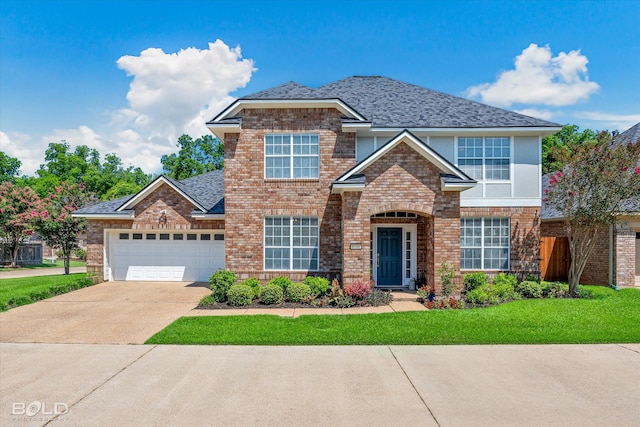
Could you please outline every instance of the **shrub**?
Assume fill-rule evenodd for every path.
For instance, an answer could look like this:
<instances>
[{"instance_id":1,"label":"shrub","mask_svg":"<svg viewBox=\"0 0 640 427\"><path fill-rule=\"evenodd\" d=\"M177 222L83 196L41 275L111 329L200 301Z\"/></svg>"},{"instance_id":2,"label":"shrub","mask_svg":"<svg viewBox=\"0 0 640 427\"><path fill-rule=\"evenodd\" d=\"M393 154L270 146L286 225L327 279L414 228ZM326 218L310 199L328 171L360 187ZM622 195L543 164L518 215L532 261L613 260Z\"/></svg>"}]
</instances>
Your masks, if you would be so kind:
<instances>
[{"instance_id":1,"label":"shrub","mask_svg":"<svg viewBox=\"0 0 640 427\"><path fill-rule=\"evenodd\" d=\"M250 278L245 280L240 284L248 286L252 289L253 293L253 297L254 299L260 297L261 289L261 282L256 278Z\"/></svg>"},{"instance_id":2,"label":"shrub","mask_svg":"<svg viewBox=\"0 0 640 427\"><path fill-rule=\"evenodd\" d=\"M464 286L466 293L480 287L486 285L487 281L487 276L482 272L475 272L473 273L468 273L464 275Z\"/></svg>"},{"instance_id":3,"label":"shrub","mask_svg":"<svg viewBox=\"0 0 640 427\"><path fill-rule=\"evenodd\" d=\"M282 302L283 296L283 289L279 286L275 284L268 284L262 288L261 293L261 302L267 305L278 304Z\"/></svg>"},{"instance_id":4,"label":"shrub","mask_svg":"<svg viewBox=\"0 0 640 427\"><path fill-rule=\"evenodd\" d=\"M539 282L531 281L523 281L518 284L515 289L522 297L527 298L542 298L542 286Z\"/></svg>"},{"instance_id":5,"label":"shrub","mask_svg":"<svg viewBox=\"0 0 640 427\"><path fill-rule=\"evenodd\" d=\"M503 273L500 273L493 279L492 292L497 298L501 300L512 299L515 292L515 287L517 284L517 280L515 276L511 275L507 275Z\"/></svg>"},{"instance_id":6,"label":"shrub","mask_svg":"<svg viewBox=\"0 0 640 427\"><path fill-rule=\"evenodd\" d=\"M466 292L466 301L473 305L482 305L486 304L489 300L489 289L487 285L483 285L475 288L470 291Z\"/></svg>"},{"instance_id":7,"label":"shrub","mask_svg":"<svg viewBox=\"0 0 640 427\"><path fill-rule=\"evenodd\" d=\"M340 308L344 308L353 307L356 303L356 302L355 298L349 295L343 295L345 296L340 296L334 299L334 302L336 306Z\"/></svg>"},{"instance_id":8,"label":"shrub","mask_svg":"<svg viewBox=\"0 0 640 427\"><path fill-rule=\"evenodd\" d=\"M569 293L569 288L568 284L564 284L559 282L542 282L541 284L542 288L542 292L543 296L550 298L561 298L567 296Z\"/></svg>"},{"instance_id":9,"label":"shrub","mask_svg":"<svg viewBox=\"0 0 640 427\"><path fill-rule=\"evenodd\" d=\"M50 288L50 292L52 296L59 295L66 293L70 290L68 286L69 285L57 285L53 286Z\"/></svg>"},{"instance_id":10,"label":"shrub","mask_svg":"<svg viewBox=\"0 0 640 427\"><path fill-rule=\"evenodd\" d=\"M344 286L344 293L348 296L353 297L356 301L360 300L364 300L372 291L372 282L367 283L360 279L356 279L351 284Z\"/></svg>"},{"instance_id":11,"label":"shrub","mask_svg":"<svg viewBox=\"0 0 640 427\"><path fill-rule=\"evenodd\" d=\"M303 283L293 283L287 287L287 299L292 302L302 302L308 300L311 294L311 290L309 286Z\"/></svg>"},{"instance_id":12,"label":"shrub","mask_svg":"<svg viewBox=\"0 0 640 427\"><path fill-rule=\"evenodd\" d=\"M293 283L288 277L279 276L272 279L267 283L269 284L276 285L280 287L282 289L283 293L287 292L288 287Z\"/></svg>"},{"instance_id":13,"label":"shrub","mask_svg":"<svg viewBox=\"0 0 640 427\"><path fill-rule=\"evenodd\" d=\"M40 291L32 292L29 296L32 302L43 300L49 298L51 295L50 290L42 290Z\"/></svg>"},{"instance_id":14,"label":"shrub","mask_svg":"<svg viewBox=\"0 0 640 427\"><path fill-rule=\"evenodd\" d=\"M228 304L232 306L243 306L251 304L254 296L254 291L250 286L242 284L235 284L230 287L227 293Z\"/></svg>"},{"instance_id":15,"label":"shrub","mask_svg":"<svg viewBox=\"0 0 640 427\"><path fill-rule=\"evenodd\" d=\"M87 251L81 248L77 248L73 251L75 258L85 261L87 256Z\"/></svg>"},{"instance_id":16,"label":"shrub","mask_svg":"<svg viewBox=\"0 0 640 427\"><path fill-rule=\"evenodd\" d=\"M455 280L457 276L457 273L453 265L445 262L442 262L438 270L438 272L440 275L442 287L442 293L445 297L449 297L453 291L455 286Z\"/></svg>"},{"instance_id":17,"label":"shrub","mask_svg":"<svg viewBox=\"0 0 640 427\"><path fill-rule=\"evenodd\" d=\"M593 298L593 295L592 290L586 288L580 285L578 285L577 290L577 298Z\"/></svg>"},{"instance_id":18,"label":"shrub","mask_svg":"<svg viewBox=\"0 0 640 427\"><path fill-rule=\"evenodd\" d=\"M422 286L416 290L416 293L418 297L421 301L425 301L427 300L430 293L429 288L425 287L427 286L426 285Z\"/></svg>"},{"instance_id":19,"label":"shrub","mask_svg":"<svg viewBox=\"0 0 640 427\"><path fill-rule=\"evenodd\" d=\"M209 278L210 288L213 292L213 297L216 302L224 302L227 298L227 293L229 289L234 283L236 280L236 275L232 271L226 270L218 270Z\"/></svg>"},{"instance_id":20,"label":"shrub","mask_svg":"<svg viewBox=\"0 0 640 427\"><path fill-rule=\"evenodd\" d=\"M200 307L204 307L212 305L216 302L215 301L213 297L213 295L209 295L204 297L199 301L198 306Z\"/></svg>"},{"instance_id":21,"label":"shrub","mask_svg":"<svg viewBox=\"0 0 640 427\"><path fill-rule=\"evenodd\" d=\"M7 301L7 305L11 307L15 307L29 304L33 302L30 297L26 296L22 295L24 296L16 296L11 298Z\"/></svg>"},{"instance_id":22,"label":"shrub","mask_svg":"<svg viewBox=\"0 0 640 427\"><path fill-rule=\"evenodd\" d=\"M376 306L387 305L391 302L393 297L389 291L383 291L378 289L374 289L370 294L366 296L366 303L371 306Z\"/></svg>"},{"instance_id":23,"label":"shrub","mask_svg":"<svg viewBox=\"0 0 640 427\"><path fill-rule=\"evenodd\" d=\"M317 276L308 276L304 279L303 283L307 285L310 289L312 294L316 296L322 296L326 294L330 288L330 284L329 280L323 277Z\"/></svg>"},{"instance_id":24,"label":"shrub","mask_svg":"<svg viewBox=\"0 0 640 427\"><path fill-rule=\"evenodd\" d=\"M6 311L8 310L8 306L6 302L0 301L0 312Z\"/></svg>"}]
</instances>

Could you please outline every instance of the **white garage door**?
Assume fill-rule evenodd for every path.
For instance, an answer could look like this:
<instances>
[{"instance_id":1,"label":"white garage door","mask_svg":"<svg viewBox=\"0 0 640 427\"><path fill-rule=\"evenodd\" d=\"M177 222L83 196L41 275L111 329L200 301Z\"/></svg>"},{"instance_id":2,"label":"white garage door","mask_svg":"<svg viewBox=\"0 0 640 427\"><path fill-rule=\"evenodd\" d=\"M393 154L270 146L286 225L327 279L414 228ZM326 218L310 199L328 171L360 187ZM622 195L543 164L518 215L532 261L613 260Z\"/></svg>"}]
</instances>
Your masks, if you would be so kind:
<instances>
[{"instance_id":1,"label":"white garage door","mask_svg":"<svg viewBox=\"0 0 640 427\"><path fill-rule=\"evenodd\" d=\"M224 233L210 231L206 232L190 233L182 231L166 231L160 232L147 231L137 232L116 232L111 235L111 266L113 280L142 281L208 281L209 277L218 269L224 268Z\"/></svg>"}]
</instances>

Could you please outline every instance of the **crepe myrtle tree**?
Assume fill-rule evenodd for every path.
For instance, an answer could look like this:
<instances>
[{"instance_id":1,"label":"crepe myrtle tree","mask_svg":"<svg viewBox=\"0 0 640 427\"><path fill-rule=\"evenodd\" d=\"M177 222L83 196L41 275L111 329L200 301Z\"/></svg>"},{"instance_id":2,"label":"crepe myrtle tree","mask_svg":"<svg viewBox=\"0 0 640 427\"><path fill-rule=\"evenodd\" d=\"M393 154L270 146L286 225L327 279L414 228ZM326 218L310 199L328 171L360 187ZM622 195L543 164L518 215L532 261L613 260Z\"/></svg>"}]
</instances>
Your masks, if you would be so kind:
<instances>
[{"instance_id":1,"label":"crepe myrtle tree","mask_svg":"<svg viewBox=\"0 0 640 427\"><path fill-rule=\"evenodd\" d=\"M93 201L93 197L86 194L84 185L66 182L62 182L52 193L41 201L40 215L35 220L35 229L49 246L61 250L63 254L65 274L69 274L70 257L73 250L78 247L78 236L86 230L86 219L72 217L72 212Z\"/></svg>"},{"instance_id":2,"label":"crepe myrtle tree","mask_svg":"<svg viewBox=\"0 0 640 427\"><path fill-rule=\"evenodd\" d=\"M39 217L38 204L39 206L39 199L36 193L30 187L19 187L8 181L0 184L0 238L9 248L11 261L10 266L14 268L18 267L17 261L20 245L26 241L32 234L34 221Z\"/></svg>"},{"instance_id":3,"label":"crepe myrtle tree","mask_svg":"<svg viewBox=\"0 0 640 427\"><path fill-rule=\"evenodd\" d=\"M575 146L571 153L558 154L563 165L562 170L551 174L549 186L545 191L544 200L547 205L561 215L564 221L564 230L568 238L571 257L569 276L569 292L572 297L577 296L577 288L581 275L597 241L603 238L610 225L616 223L616 218L625 213L625 203L629 198L640 196L640 141L620 143L613 143L606 141Z\"/></svg>"}]
</instances>

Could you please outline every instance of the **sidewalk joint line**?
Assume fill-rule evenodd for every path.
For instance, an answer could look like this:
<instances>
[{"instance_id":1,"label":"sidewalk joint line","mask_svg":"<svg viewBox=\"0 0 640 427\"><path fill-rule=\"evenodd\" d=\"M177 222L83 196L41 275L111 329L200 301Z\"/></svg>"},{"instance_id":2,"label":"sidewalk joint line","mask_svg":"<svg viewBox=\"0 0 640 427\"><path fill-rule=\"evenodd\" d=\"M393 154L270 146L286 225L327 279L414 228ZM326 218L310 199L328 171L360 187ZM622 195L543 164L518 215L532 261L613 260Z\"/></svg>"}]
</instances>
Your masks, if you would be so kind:
<instances>
[{"instance_id":1,"label":"sidewalk joint line","mask_svg":"<svg viewBox=\"0 0 640 427\"><path fill-rule=\"evenodd\" d=\"M623 348L632 352L640 354L640 351L633 349L628 347L623 344L619 344L617 345Z\"/></svg>"},{"instance_id":2,"label":"sidewalk joint line","mask_svg":"<svg viewBox=\"0 0 640 427\"><path fill-rule=\"evenodd\" d=\"M101 383L99 384L75 402L68 407L68 411L63 414L56 415L46 422L43 426L44 427L55 421L58 418L63 415L68 415L71 411L71 409L91 395L98 389L105 385L115 377L127 369L139 360L145 356L151 351L157 347L157 345L153 345L149 350L145 352L128 364Z\"/></svg>"},{"instance_id":3,"label":"sidewalk joint line","mask_svg":"<svg viewBox=\"0 0 640 427\"><path fill-rule=\"evenodd\" d=\"M386 346L392 355L400 369L401 369L403 373L422 402L423 404L429 412L436 424L440 427L440 424L436 417L423 398L412 381L403 367L400 363L390 346Z\"/></svg>"}]
</instances>

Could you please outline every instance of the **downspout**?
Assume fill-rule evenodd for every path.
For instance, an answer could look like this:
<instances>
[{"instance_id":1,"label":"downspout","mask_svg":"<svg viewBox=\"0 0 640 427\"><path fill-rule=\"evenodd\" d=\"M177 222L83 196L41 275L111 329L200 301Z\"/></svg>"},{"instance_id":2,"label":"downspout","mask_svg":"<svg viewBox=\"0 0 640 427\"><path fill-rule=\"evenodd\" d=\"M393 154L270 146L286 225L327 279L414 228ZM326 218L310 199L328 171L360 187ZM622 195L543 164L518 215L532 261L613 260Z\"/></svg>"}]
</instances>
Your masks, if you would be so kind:
<instances>
[{"instance_id":1,"label":"downspout","mask_svg":"<svg viewBox=\"0 0 640 427\"><path fill-rule=\"evenodd\" d=\"M612 288L615 288L615 284L613 282L613 246L614 240L613 235L614 225L610 223L609 230L609 264L608 277L609 283Z\"/></svg>"}]
</instances>

